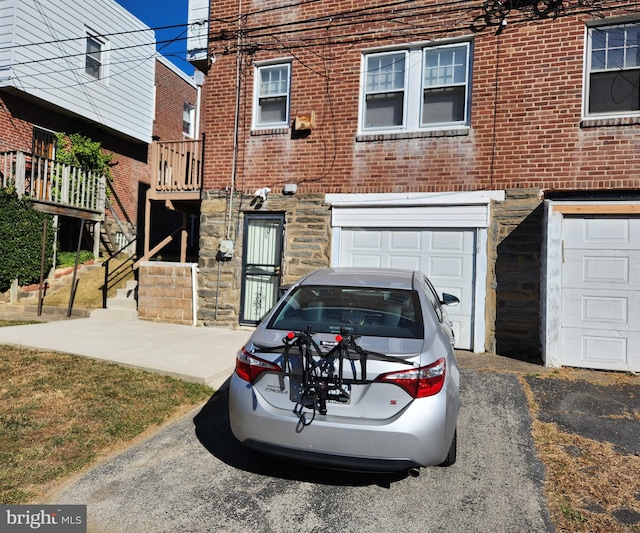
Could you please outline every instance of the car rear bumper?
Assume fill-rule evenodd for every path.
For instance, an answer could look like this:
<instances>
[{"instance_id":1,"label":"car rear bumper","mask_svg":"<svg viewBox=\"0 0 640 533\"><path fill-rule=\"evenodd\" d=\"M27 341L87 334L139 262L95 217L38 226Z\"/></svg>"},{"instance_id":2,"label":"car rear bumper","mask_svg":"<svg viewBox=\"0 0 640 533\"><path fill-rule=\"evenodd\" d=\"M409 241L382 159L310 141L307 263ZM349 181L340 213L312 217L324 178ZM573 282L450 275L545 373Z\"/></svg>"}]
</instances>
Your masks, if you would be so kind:
<instances>
[{"instance_id":1,"label":"car rear bumper","mask_svg":"<svg viewBox=\"0 0 640 533\"><path fill-rule=\"evenodd\" d=\"M294 404L287 410L275 408L254 391L253 387L234 374L231 381L229 401L229 412L232 432L240 442L256 450L291 460L328 467L362 471L399 471L407 468L437 465L443 462L449 450L456 424L458 406L448 400L446 386L438 395L414 401L399 414L387 420L368 421L357 418L323 416L316 412L314 419L307 411L306 425L302 423L299 416L293 412Z\"/></svg>"},{"instance_id":2,"label":"car rear bumper","mask_svg":"<svg viewBox=\"0 0 640 533\"><path fill-rule=\"evenodd\" d=\"M423 466L408 458L379 458L341 455L305 450L282 446L247 438L242 444L258 452L263 453L289 461L334 469L358 472L369 472L392 473Z\"/></svg>"}]
</instances>

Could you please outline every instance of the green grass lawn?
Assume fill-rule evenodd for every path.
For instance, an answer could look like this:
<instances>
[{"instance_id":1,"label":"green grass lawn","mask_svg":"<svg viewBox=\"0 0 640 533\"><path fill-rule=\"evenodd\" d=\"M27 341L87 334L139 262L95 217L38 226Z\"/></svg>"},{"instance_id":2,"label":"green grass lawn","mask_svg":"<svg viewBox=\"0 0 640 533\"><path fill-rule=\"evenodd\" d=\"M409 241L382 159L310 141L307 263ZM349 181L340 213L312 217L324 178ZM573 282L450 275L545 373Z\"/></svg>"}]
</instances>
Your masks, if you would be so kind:
<instances>
[{"instance_id":1,"label":"green grass lawn","mask_svg":"<svg viewBox=\"0 0 640 533\"><path fill-rule=\"evenodd\" d=\"M214 393L209 387L97 360L64 354L0 345L0 481L0 504L15 504L35 502L61 479L90 465L100 456L114 452L148 429L153 428L203 402Z\"/></svg>"}]
</instances>

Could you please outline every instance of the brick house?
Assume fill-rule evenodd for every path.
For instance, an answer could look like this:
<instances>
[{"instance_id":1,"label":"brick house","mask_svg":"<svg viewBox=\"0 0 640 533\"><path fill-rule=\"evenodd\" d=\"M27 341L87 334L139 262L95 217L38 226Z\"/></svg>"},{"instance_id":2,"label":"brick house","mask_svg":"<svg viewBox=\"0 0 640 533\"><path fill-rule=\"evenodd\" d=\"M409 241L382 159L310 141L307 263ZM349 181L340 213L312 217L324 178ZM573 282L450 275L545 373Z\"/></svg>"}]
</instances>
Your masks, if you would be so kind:
<instances>
[{"instance_id":1,"label":"brick house","mask_svg":"<svg viewBox=\"0 0 640 533\"><path fill-rule=\"evenodd\" d=\"M274 302L279 287L318 267L342 265L398 266L422 269L440 290L459 296L461 305L450 309L459 348L523 358L543 358L546 364L639 371L640 357L633 347L640 334L640 203L640 5L604 0L487 1L435 2L322 1L303 3L212 1L208 15L208 49L202 46L204 0L190 0L190 20L197 32L190 44L192 63L208 75L203 92L202 128L207 137L202 193L199 271L199 320L206 325L255 324Z\"/></svg>"},{"instance_id":2,"label":"brick house","mask_svg":"<svg viewBox=\"0 0 640 533\"><path fill-rule=\"evenodd\" d=\"M67 0L53 0L44 6L32 0L2 2L0 13L0 166L15 167L14 157L25 159L28 169L55 160L55 133L77 133L101 143L103 149L114 154L111 170L113 191L107 194L107 209L88 213L82 209L54 206L51 212L60 216L61 227L69 226L73 231L61 232L61 244L75 250L77 220L88 222L92 233L82 247L98 251L98 233L91 223L109 229L111 252L131 240L146 227L151 239L175 223L175 215L160 206L153 206L154 214L147 213L145 200L153 194L151 164L163 159L158 154L165 142L188 143L200 134L197 127L199 89L193 79L156 53L154 32L113 0L84 2L81 6ZM43 205L51 204L51 199L44 199ZM139 238L141 250L145 239Z\"/></svg>"}]
</instances>

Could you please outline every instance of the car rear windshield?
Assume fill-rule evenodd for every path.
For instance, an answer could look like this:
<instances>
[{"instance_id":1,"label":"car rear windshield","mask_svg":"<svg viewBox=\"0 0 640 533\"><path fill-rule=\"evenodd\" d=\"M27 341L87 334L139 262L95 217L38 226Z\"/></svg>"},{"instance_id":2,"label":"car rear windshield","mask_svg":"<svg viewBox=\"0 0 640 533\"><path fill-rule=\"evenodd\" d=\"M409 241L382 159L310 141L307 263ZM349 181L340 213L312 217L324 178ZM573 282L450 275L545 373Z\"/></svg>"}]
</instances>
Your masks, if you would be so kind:
<instances>
[{"instance_id":1,"label":"car rear windshield","mask_svg":"<svg viewBox=\"0 0 640 533\"><path fill-rule=\"evenodd\" d=\"M271 329L294 331L306 331L309 327L312 333L338 333L358 335L422 339L424 335L423 321L417 292L412 290L388 288L301 286L293 290L281 304L272 317L267 327Z\"/></svg>"}]
</instances>

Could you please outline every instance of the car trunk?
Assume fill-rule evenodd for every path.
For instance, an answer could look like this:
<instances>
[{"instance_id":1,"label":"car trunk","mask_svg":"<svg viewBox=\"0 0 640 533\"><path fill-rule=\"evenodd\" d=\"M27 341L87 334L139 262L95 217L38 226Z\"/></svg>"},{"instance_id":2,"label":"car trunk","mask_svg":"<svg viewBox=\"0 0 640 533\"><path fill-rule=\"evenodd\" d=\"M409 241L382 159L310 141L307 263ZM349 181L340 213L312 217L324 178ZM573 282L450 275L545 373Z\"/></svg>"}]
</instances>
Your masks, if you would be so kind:
<instances>
[{"instance_id":1,"label":"car trunk","mask_svg":"<svg viewBox=\"0 0 640 533\"><path fill-rule=\"evenodd\" d=\"M409 370L422 365L423 339L398 339L375 337L361 337L355 340L349 351L337 349L336 335L318 334L313 336L313 344L307 348L293 343L288 349L272 343L277 338L282 339L286 332L279 331L275 334L268 330L263 339L255 339L254 354L260 358L276 363L282 368L283 372L263 372L253 384L254 391L276 410L301 413L306 412L348 419L349 423L360 418L369 423L373 420L387 420L399 413L414 400L407 391L396 384L373 381L382 374Z\"/></svg>"}]
</instances>

